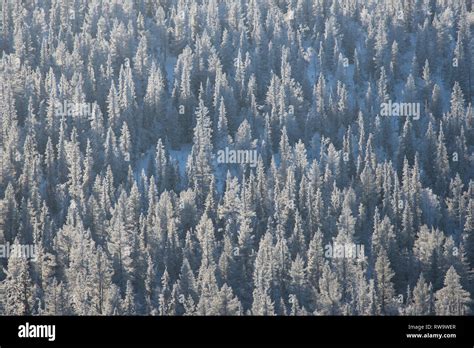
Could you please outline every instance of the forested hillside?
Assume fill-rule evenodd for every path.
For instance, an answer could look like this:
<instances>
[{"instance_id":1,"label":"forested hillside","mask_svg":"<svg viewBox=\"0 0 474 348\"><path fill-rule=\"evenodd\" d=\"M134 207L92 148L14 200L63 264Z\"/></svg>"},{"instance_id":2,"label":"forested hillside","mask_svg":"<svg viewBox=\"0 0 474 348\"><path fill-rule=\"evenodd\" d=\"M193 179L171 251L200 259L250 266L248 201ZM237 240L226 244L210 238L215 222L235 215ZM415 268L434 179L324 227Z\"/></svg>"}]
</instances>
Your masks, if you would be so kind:
<instances>
[{"instance_id":1,"label":"forested hillside","mask_svg":"<svg viewBox=\"0 0 474 348\"><path fill-rule=\"evenodd\" d=\"M465 315L473 313L474 275L474 25L472 2L468 0L366 0L153 0L60 0L2 1L0 24L0 295L0 315ZM35 253L28 256L13 253L27 246Z\"/></svg>"}]
</instances>

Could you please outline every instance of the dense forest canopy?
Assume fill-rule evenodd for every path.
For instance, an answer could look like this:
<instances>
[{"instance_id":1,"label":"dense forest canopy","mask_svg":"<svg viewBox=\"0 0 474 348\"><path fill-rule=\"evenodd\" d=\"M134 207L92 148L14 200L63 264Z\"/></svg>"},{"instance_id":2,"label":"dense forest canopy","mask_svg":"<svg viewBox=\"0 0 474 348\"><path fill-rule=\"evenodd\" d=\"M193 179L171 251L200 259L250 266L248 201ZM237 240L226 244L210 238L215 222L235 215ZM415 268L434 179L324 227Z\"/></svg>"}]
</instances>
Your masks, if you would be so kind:
<instances>
[{"instance_id":1,"label":"dense forest canopy","mask_svg":"<svg viewBox=\"0 0 474 348\"><path fill-rule=\"evenodd\" d=\"M464 315L472 313L474 288L474 118L472 104L474 97L474 14L471 1L451 0L336 1L328 0L91 0L1 1L0 33L0 315Z\"/></svg>"}]
</instances>

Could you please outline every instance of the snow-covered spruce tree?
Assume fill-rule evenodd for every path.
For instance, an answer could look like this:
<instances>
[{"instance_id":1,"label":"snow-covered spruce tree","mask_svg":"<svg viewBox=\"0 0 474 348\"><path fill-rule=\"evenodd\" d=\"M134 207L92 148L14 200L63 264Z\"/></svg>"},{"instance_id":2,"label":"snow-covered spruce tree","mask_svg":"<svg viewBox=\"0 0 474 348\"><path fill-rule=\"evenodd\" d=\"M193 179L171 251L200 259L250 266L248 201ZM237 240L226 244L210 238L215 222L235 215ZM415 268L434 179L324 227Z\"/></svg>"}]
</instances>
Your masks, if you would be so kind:
<instances>
[{"instance_id":1,"label":"snow-covered spruce tree","mask_svg":"<svg viewBox=\"0 0 474 348\"><path fill-rule=\"evenodd\" d=\"M437 315L464 315L469 313L469 308L468 306L471 300L467 291L463 289L460 283L460 278L455 269L452 266L447 272L444 279L444 287L435 293L435 310Z\"/></svg>"}]
</instances>

